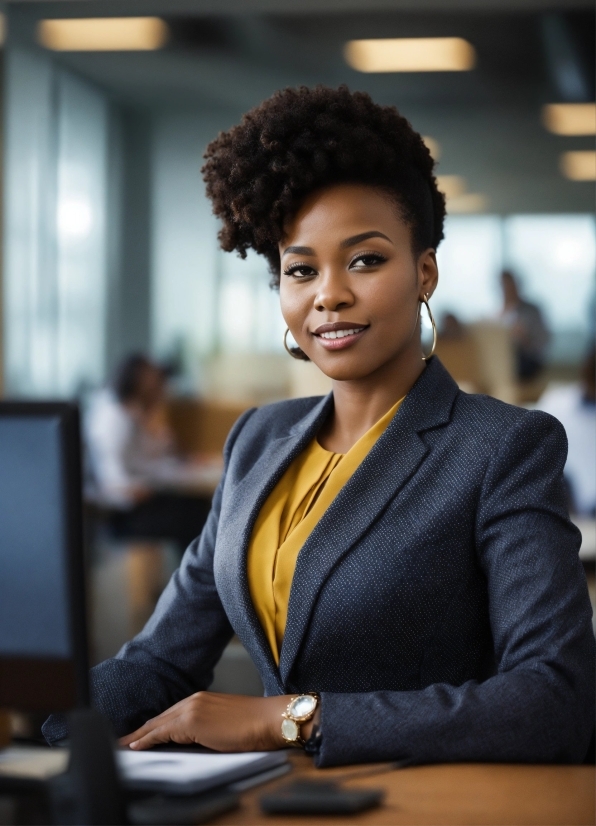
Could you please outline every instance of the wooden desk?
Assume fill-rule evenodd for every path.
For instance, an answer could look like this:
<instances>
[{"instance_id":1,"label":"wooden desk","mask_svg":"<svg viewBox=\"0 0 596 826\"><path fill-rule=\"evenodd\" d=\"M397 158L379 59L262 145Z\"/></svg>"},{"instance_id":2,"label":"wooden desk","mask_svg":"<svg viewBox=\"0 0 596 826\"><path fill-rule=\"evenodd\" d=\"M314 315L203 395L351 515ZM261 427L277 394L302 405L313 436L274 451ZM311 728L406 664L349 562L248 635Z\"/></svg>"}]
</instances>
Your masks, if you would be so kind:
<instances>
[{"instance_id":1,"label":"wooden desk","mask_svg":"<svg viewBox=\"0 0 596 826\"><path fill-rule=\"evenodd\" d=\"M387 794L383 807L359 815L343 817L266 816L259 808L258 799L266 791L291 778L308 777L331 779L353 769L347 768L315 770L310 760L303 754L291 755L295 771L280 780L259 787L244 794L240 808L213 821L220 826L251 826L255 824L295 826L319 823L334 826L347 823L392 826L403 824L451 824L477 826L485 824L520 826L531 824L537 826L595 824L595 779L594 766L544 766L481 764L460 764L414 767L349 781L345 785L384 788Z\"/></svg>"}]
</instances>

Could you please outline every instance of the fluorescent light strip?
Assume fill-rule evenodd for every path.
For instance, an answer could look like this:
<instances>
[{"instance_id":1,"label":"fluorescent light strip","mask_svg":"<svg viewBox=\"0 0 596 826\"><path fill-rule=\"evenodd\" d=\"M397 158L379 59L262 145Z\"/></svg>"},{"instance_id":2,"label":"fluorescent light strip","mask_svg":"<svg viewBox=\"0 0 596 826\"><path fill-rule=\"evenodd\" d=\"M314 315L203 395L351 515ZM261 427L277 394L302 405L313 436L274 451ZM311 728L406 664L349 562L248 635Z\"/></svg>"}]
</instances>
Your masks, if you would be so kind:
<instances>
[{"instance_id":1,"label":"fluorescent light strip","mask_svg":"<svg viewBox=\"0 0 596 826\"><path fill-rule=\"evenodd\" d=\"M571 151L565 152L561 155L559 167L561 171L566 178L575 181L592 181L596 180L596 151L588 150L583 151Z\"/></svg>"},{"instance_id":2,"label":"fluorescent light strip","mask_svg":"<svg viewBox=\"0 0 596 826\"><path fill-rule=\"evenodd\" d=\"M168 40L169 32L166 22L156 17L121 17L115 18L49 19L39 21L37 29L37 40L46 48L57 51L148 51L162 48Z\"/></svg>"},{"instance_id":3,"label":"fluorescent light strip","mask_svg":"<svg viewBox=\"0 0 596 826\"><path fill-rule=\"evenodd\" d=\"M344 46L344 55L347 62L353 69L366 73L381 72L465 71L473 68L476 61L476 54L472 44L461 38L394 38L390 39L351 40Z\"/></svg>"},{"instance_id":4,"label":"fluorescent light strip","mask_svg":"<svg viewBox=\"0 0 596 826\"><path fill-rule=\"evenodd\" d=\"M555 134L569 136L596 135L596 103L565 103L563 104L550 104L543 107L542 112L542 122L549 131Z\"/></svg>"}]
</instances>

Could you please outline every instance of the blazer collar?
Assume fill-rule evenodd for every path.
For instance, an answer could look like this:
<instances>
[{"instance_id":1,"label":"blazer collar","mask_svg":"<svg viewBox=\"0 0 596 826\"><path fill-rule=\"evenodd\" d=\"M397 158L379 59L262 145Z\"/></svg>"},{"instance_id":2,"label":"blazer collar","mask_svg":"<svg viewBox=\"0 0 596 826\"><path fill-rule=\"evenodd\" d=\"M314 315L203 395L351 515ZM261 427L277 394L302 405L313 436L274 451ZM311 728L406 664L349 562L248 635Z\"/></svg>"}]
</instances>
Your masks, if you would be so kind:
<instances>
[{"instance_id":1,"label":"blazer collar","mask_svg":"<svg viewBox=\"0 0 596 826\"><path fill-rule=\"evenodd\" d=\"M264 444L260 457L237 485L224 487L216 545L215 574L218 592L232 626L251 656L262 676L267 694L283 693L319 591L334 565L362 535L389 501L413 474L428 450L417 433L448 422L451 409L458 387L435 356L411 389L391 424L324 515L300 552L291 590L286 631L278 670L251 600L246 569L246 560L251 534L260 509L287 468L315 436L326 417L333 402L332 393L321 399L300 421L289 428L286 435Z\"/></svg>"},{"instance_id":2,"label":"blazer collar","mask_svg":"<svg viewBox=\"0 0 596 826\"><path fill-rule=\"evenodd\" d=\"M338 562L362 536L390 501L416 472L429 450L419 433L446 424L450 419L454 399L459 391L455 382L435 356L428 364L385 432L327 510L305 543L299 554L291 589L286 629L281 652L279 671L285 692L295 690L289 682L292 667L298 654L318 593L332 570Z\"/></svg>"},{"instance_id":3,"label":"blazer collar","mask_svg":"<svg viewBox=\"0 0 596 826\"><path fill-rule=\"evenodd\" d=\"M253 528L262 506L284 472L314 437L325 419L333 402L332 393L317 402L314 406L300 421L289 428L286 435L271 440L263 445L263 450L257 461L237 485L224 486L217 538L214 565L217 589L229 620L236 633L251 656L264 681L267 695L284 692L279 673L250 596L246 567L247 552Z\"/></svg>"}]
</instances>

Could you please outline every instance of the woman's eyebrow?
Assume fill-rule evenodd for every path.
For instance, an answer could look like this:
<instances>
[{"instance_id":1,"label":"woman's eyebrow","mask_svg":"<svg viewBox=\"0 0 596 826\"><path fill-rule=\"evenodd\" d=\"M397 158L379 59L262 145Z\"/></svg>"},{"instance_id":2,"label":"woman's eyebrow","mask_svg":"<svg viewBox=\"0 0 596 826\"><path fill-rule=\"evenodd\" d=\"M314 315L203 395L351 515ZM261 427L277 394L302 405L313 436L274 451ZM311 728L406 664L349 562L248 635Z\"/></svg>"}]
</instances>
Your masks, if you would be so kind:
<instances>
[{"instance_id":1,"label":"woman's eyebrow","mask_svg":"<svg viewBox=\"0 0 596 826\"><path fill-rule=\"evenodd\" d=\"M390 238L381 232L379 231L371 231L363 233L347 238L340 243L340 248L344 249L362 242L370 238L377 237L383 238L392 243Z\"/></svg>"},{"instance_id":2,"label":"woman's eyebrow","mask_svg":"<svg viewBox=\"0 0 596 826\"><path fill-rule=\"evenodd\" d=\"M283 251L283 255L290 253L291 254L314 256L316 254L314 249L309 247L301 246L289 246Z\"/></svg>"},{"instance_id":3,"label":"woman's eyebrow","mask_svg":"<svg viewBox=\"0 0 596 826\"><path fill-rule=\"evenodd\" d=\"M362 242L370 238L379 237L384 239L392 243L390 238L380 231L369 231L344 239L340 244L340 248L344 249ZM312 256L316 255L314 248L303 246L289 246L283 251L282 255L289 254L307 255Z\"/></svg>"}]
</instances>

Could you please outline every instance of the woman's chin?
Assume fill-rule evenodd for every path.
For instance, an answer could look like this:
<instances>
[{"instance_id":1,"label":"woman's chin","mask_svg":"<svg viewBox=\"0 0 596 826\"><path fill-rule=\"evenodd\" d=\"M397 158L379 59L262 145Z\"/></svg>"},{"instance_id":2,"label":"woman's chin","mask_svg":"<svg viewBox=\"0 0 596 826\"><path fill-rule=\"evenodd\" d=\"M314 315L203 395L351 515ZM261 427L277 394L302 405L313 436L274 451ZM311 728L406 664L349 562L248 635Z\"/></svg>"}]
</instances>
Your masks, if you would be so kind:
<instances>
[{"instance_id":1,"label":"woman's chin","mask_svg":"<svg viewBox=\"0 0 596 826\"><path fill-rule=\"evenodd\" d=\"M335 360L329 359L324 359L312 360L316 365L327 377L333 381L354 381L361 380L365 378L376 370L369 365L364 365L357 360L344 358Z\"/></svg>"}]
</instances>

